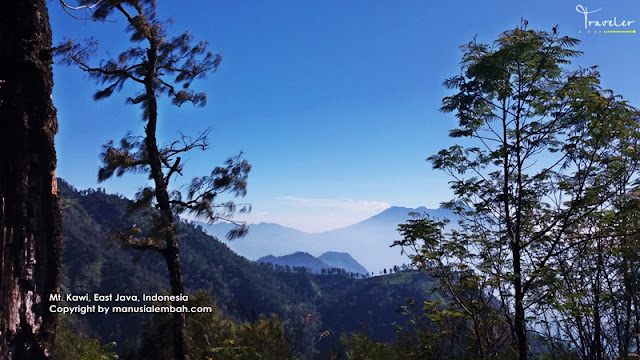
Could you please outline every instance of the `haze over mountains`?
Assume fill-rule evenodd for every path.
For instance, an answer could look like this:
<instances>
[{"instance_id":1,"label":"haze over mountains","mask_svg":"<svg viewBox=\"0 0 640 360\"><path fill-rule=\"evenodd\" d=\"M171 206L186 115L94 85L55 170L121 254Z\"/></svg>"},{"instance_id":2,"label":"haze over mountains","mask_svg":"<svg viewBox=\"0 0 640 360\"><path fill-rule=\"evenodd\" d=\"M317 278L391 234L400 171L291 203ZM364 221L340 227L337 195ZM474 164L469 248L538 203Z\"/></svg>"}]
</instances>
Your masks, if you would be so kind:
<instances>
[{"instance_id":1,"label":"haze over mountains","mask_svg":"<svg viewBox=\"0 0 640 360\"><path fill-rule=\"evenodd\" d=\"M389 246L395 241L401 238L397 230L398 225L410 219L409 212L425 213L432 217L454 219L453 211L441 208L437 209L396 207L391 207L368 219L346 227L319 233L308 233L272 223L250 224L248 235L243 238L231 241L226 240L226 233L234 226L227 223L207 224L199 223L207 233L215 236L226 244L235 252L251 260L255 260L267 256L282 256L300 252L305 252L317 257L326 252L346 252L369 271L377 274L380 270L405 263L410 263L406 254L401 254L401 248Z\"/></svg>"}]
</instances>

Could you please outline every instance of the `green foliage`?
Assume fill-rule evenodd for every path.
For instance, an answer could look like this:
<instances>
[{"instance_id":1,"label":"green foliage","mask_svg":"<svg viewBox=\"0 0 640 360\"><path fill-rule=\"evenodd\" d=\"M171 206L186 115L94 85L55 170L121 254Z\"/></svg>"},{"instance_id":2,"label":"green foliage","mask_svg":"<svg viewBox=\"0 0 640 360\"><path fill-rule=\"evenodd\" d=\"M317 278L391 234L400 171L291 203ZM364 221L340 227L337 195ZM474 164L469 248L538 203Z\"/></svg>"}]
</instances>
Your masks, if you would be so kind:
<instances>
[{"instance_id":1,"label":"green foliage","mask_svg":"<svg viewBox=\"0 0 640 360\"><path fill-rule=\"evenodd\" d=\"M587 349L582 355L586 358L602 352L602 343L618 342L601 334L607 325L602 321L605 282L612 297L616 289L629 294L631 282L611 286L616 280L601 278L621 267L605 267L605 263L613 264L615 256L603 249L620 249L622 222L612 223L606 217L624 214L618 204L637 197L638 181L636 148L639 136L638 111L612 92L602 89L596 67L568 71L566 67L580 52L572 49L578 40L552 33L527 29L525 23L520 27L504 32L491 46L473 41L463 47L461 74L446 80L443 85L457 92L443 99L442 112L455 113L459 126L450 132L450 137L464 140L428 158L434 169L442 170L452 178L451 186L456 198L446 204L460 216L458 227L447 231L445 222L418 216L398 228L404 238L393 245L411 248L413 264L429 272L438 282L448 303L456 304L428 313L432 324L437 326L442 317L460 316L472 341L468 346L480 358L492 358L516 348L520 359L528 358L534 339L545 337L573 343L574 348ZM629 348L628 344L613 353L624 354ZM634 296L626 295L623 300L630 305ZM611 317L617 328L626 327ZM625 319L632 319L631 311L626 311Z\"/></svg>"},{"instance_id":2,"label":"green foliage","mask_svg":"<svg viewBox=\"0 0 640 360\"><path fill-rule=\"evenodd\" d=\"M225 340L219 346L210 348L208 352L211 359L238 359L257 360L261 359L270 360L279 360L296 359L291 350L283 329L283 323L276 315L272 315L270 319L262 314L257 321L250 323L244 323L239 326L236 336L237 340Z\"/></svg>"},{"instance_id":3,"label":"green foliage","mask_svg":"<svg viewBox=\"0 0 640 360\"><path fill-rule=\"evenodd\" d=\"M257 321L238 324L222 315L211 298L206 292L201 291L192 296L188 306L207 306L212 307L213 311L209 313L189 313L186 317L186 339L189 357L193 359L210 359L231 360L235 359L258 360L284 360L295 359L291 347L284 330L284 324L275 314L268 318L262 314ZM171 342L167 341L171 336L171 314L156 314L143 335L139 352L140 359L155 359L159 360L172 358Z\"/></svg>"},{"instance_id":4,"label":"green foliage","mask_svg":"<svg viewBox=\"0 0 640 360\"><path fill-rule=\"evenodd\" d=\"M424 301L421 306L409 297L404 305L397 310L403 317L403 323L394 323L396 330L396 337L387 343L374 341L368 334L366 330L360 333L351 333L342 337L341 342L344 347L344 354L347 359L353 359L382 360L386 359L403 360L428 360L451 359L472 360L484 358L478 352L472 331L469 327L469 317L463 312L458 310L455 303L446 303L440 300L434 301ZM501 359L513 359L514 352L505 352L494 353L490 358Z\"/></svg>"},{"instance_id":5,"label":"green foliage","mask_svg":"<svg viewBox=\"0 0 640 360\"><path fill-rule=\"evenodd\" d=\"M360 334L351 334L342 338L341 343L347 348L346 353L346 358L350 360L399 360L398 354L390 348L388 344L379 342L375 342L369 338L369 337L365 332Z\"/></svg>"},{"instance_id":6,"label":"green foliage","mask_svg":"<svg viewBox=\"0 0 640 360\"><path fill-rule=\"evenodd\" d=\"M116 345L114 342L102 345L98 339L88 339L74 332L71 328L68 318L61 316L59 319L59 327L57 332L53 350L53 360L113 360L118 359L118 355L113 351Z\"/></svg>"},{"instance_id":7,"label":"green foliage","mask_svg":"<svg viewBox=\"0 0 640 360\"><path fill-rule=\"evenodd\" d=\"M476 334L480 333L488 335L491 333L484 329L480 326L492 326L493 336L497 336L501 333L505 333L505 324L493 324L488 321L484 322L477 318L465 308L454 302L441 300L433 301L424 301L421 307L417 305L413 299L407 299L406 304L399 309L405 317L405 324L401 326L396 324L398 335L393 344L393 348L406 359L472 359L493 358L508 359L514 357L514 352L507 347L488 348L489 339L483 343L479 343Z\"/></svg>"},{"instance_id":8,"label":"green foliage","mask_svg":"<svg viewBox=\"0 0 640 360\"><path fill-rule=\"evenodd\" d=\"M437 282L436 291L440 299L436 301L425 301L421 311L416 310L413 300L402 307L403 314L408 317L408 328L402 329L405 333L402 337L408 348L413 348L412 356L438 358L467 358L481 358L504 357L511 352L505 343L512 333L507 318L496 309L498 304L492 294L488 293L486 278L472 270L472 266L463 261L468 255L464 244L446 240L443 230L447 222L433 220L413 213L414 218L398 227L403 239L395 242L393 246L401 246L411 248L414 255L409 255L413 263L421 270L428 272ZM444 256L449 256L457 261L447 262ZM459 353L448 351L452 348L461 349Z\"/></svg>"}]
</instances>

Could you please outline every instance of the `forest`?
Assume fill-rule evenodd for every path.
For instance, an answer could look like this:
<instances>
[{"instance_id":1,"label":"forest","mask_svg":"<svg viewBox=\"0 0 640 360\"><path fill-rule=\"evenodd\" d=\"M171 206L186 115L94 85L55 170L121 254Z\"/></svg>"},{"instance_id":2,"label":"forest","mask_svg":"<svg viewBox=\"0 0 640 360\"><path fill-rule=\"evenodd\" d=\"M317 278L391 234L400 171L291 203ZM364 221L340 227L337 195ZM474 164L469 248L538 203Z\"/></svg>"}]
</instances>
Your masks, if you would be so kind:
<instances>
[{"instance_id":1,"label":"forest","mask_svg":"<svg viewBox=\"0 0 640 360\"><path fill-rule=\"evenodd\" d=\"M170 139L162 131L167 107L206 106L208 95L193 88L220 69L223 56L186 31L176 35L158 15L159 3L151 0L104 0L74 4L34 0L7 4L0 21L0 223L0 357L4 359L433 359L639 359L640 350L640 112L622 96L604 86L597 66L572 68L572 62L581 57L580 40L562 34L558 26L537 31L524 19L489 44L474 38L462 46L459 73L444 80L440 112L453 118L457 126L449 131L449 147L425 156L433 171L447 178L454 198L442 205L456 214L449 220L412 212L388 245L406 254L409 264L379 276L360 276L337 270L314 274L303 268L289 268L251 261L236 254L189 219L234 224L226 238L241 242L249 227L236 216L251 211L251 205L238 201L246 196L252 165L242 152L178 187L179 179L190 174L188 154L209 149L211 129ZM97 178L100 183L126 176L138 190L133 198L94 189L79 190L56 174L55 136L59 127L53 100L53 60L82 72L97 85L92 97L80 101L102 101L121 93L143 123L143 132L122 128L123 138L103 144ZM47 10L59 5L72 16L91 21L126 21L127 50L116 54L98 52L96 40L53 43ZM210 309L206 312L181 311L126 314L61 314L50 309L77 306L84 298L53 295L122 294L129 303L137 301L131 295L158 294L172 300L154 302L153 307Z\"/></svg>"}]
</instances>

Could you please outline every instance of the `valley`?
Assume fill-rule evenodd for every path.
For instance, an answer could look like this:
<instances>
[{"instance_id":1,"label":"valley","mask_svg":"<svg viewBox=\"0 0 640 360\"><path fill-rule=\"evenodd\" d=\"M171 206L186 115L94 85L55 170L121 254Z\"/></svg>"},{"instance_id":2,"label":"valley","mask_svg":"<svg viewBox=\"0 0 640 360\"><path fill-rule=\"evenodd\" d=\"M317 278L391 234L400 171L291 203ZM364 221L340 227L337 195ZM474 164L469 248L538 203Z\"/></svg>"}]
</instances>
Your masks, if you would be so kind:
<instances>
[{"instance_id":1,"label":"valley","mask_svg":"<svg viewBox=\"0 0 640 360\"><path fill-rule=\"evenodd\" d=\"M257 319L260 314L276 314L283 320L288 332L295 335L298 354L326 354L340 347L340 338L343 334L360 332L365 328L373 340L384 341L392 339L396 331L392 324L405 322L405 317L396 311L408 297L421 301L433 298L433 281L425 274L415 271L402 271L384 276L354 277L359 265L346 253L327 252L317 259L307 253L307 258L330 263L332 267L338 268L338 261L352 264L345 270L315 274L306 270L306 265L297 268L254 262L233 252L227 242L221 242L204 232L201 224L178 223L178 231L181 238L181 257L186 287L189 295L203 289L213 296L216 306L225 316L238 322ZM143 216L125 214L128 199L98 190L79 191L60 179L59 184L63 201L64 236L62 293L88 295L92 300L95 294L125 294L130 301L135 296L146 301L144 294L167 294L169 287L163 259L155 254L122 247L109 236L114 228L125 228L134 224L146 224ZM89 338L100 338L106 342L115 341L118 345L118 353L123 359L128 354L134 354L150 314L138 313L116 313L86 312L83 316L76 312L71 319L75 329ZM242 244L246 239L237 239L232 244Z\"/></svg>"}]
</instances>

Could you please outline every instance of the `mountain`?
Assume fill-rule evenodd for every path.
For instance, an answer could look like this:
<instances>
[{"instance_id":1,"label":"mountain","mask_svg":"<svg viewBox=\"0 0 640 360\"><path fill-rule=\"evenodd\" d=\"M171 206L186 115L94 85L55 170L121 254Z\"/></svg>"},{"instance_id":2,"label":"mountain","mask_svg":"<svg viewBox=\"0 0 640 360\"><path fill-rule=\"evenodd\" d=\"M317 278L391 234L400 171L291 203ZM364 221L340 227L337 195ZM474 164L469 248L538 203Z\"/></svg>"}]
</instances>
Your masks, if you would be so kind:
<instances>
[{"instance_id":1,"label":"mountain","mask_svg":"<svg viewBox=\"0 0 640 360\"><path fill-rule=\"evenodd\" d=\"M341 268L353 273L360 274L364 274L368 275L369 273L366 269L355 260L350 254L346 253L335 252L331 251L332 252L327 252L319 256L318 258L330 266L336 268Z\"/></svg>"},{"instance_id":2,"label":"mountain","mask_svg":"<svg viewBox=\"0 0 640 360\"><path fill-rule=\"evenodd\" d=\"M229 223L221 222L212 225L195 221L193 223L201 226L209 234L215 237L225 244L232 250L240 255L245 257L250 260L256 260L261 257L270 255L281 256L300 251L321 254L316 252L313 238L313 234L306 233L298 230L271 223L250 224L249 229L249 233L241 239L230 241L226 240L226 234L235 226Z\"/></svg>"},{"instance_id":3,"label":"mountain","mask_svg":"<svg viewBox=\"0 0 640 360\"><path fill-rule=\"evenodd\" d=\"M266 264L255 263L235 253L225 244L206 234L201 226L179 221L177 225L180 247L180 256L186 289L190 293L203 289L214 296L216 303L226 317L239 321L256 319L258 314L277 313L287 324L289 333L299 335L295 342L302 359L312 359L315 349L325 353L332 347L337 347L341 334L361 331L364 326L375 341L391 340L395 333L392 323L403 323L407 320L395 310L410 296L418 302L432 299L434 284L432 279L420 272L409 271L363 279L355 279L340 271L334 275L314 275L307 272L279 271ZM108 236L114 228L123 229L134 224L143 229L148 227L150 221L142 215L130 215L125 212L131 201L120 196L107 194L101 189L77 190L59 178L58 187L61 193L63 225L63 255L61 285L61 294L116 294L135 295L163 293L170 287L164 258L152 252L123 248ZM145 324L149 323L150 314L138 313L123 314L111 313L107 316L95 313L67 315L76 331L92 338L100 338L103 343L114 341L118 344L118 354L135 352ZM274 230L273 236L280 234L280 225L264 224L258 227ZM348 255L325 254L324 259L339 258L348 263ZM296 235L296 230L282 232ZM300 322L309 317L314 321Z\"/></svg>"},{"instance_id":4,"label":"mountain","mask_svg":"<svg viewBox=\"0 0 640 360\"><path fill-rule=\"evenodd\" d=\"M216 224L200 224L206 232L216 237L229 246L235 252L252 260L268 255L281 256L301 251L317 256L327 252L342 252L347 253L368 270L377 273L383 269L410 262L407 255L401 253L401 248L389 246L400 237L397 228L399 224L404 223L411 218L409 213L414 212L441 219L447 218L451 220L455 219L455 215L451 210L440 208L436 209L396 207L390 207L384 211L363 221L346 227L319 233L307 233L275 224L267 223L253 224L249 225L249 233L245 238L232 241L225 240L225 236L231 225L222 223Z\"/></svg>"},{"instance_id":5,"label":"mountain","mask_svg":"<svg viewBox=\"0 0 640 360\"><path fill-rule=\"evenodd\" d=\"M317 258L306 252L297 252L292 254L281 256L276 256L270 255L262 257L255 261L259 263L269 263L285 267L287 266L291 269L298 267L307 268L313 273L319 274L324 269L338 268L343 269L348 273L368 275L368 271L347 253L329 252L323 254Z\"/></svg>"},{"instance_id":6,"label":"mountain","mask_svg":"<svg viewBox=\"0 0 640 360\"><path fill-rule=\"evenodd\" d=\"M288 267L291 269L300 267L309 269L312 273L321 273L322 269L330 268L331 266L319 259L305 252L298 252L291 254L277 257L270 255L256 260L256 262L263 263L268 263Z\"/></svg>"}]
</instances>

